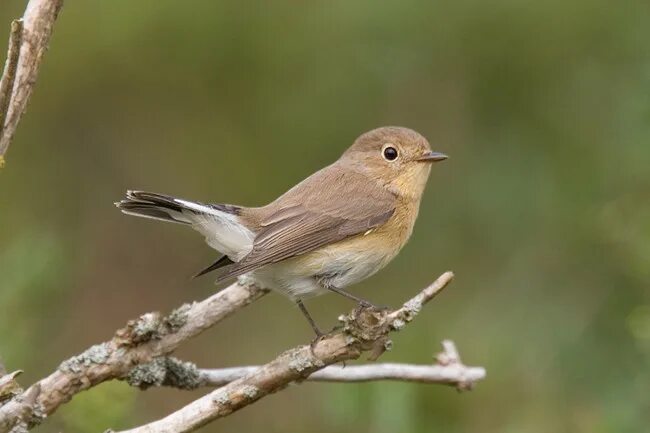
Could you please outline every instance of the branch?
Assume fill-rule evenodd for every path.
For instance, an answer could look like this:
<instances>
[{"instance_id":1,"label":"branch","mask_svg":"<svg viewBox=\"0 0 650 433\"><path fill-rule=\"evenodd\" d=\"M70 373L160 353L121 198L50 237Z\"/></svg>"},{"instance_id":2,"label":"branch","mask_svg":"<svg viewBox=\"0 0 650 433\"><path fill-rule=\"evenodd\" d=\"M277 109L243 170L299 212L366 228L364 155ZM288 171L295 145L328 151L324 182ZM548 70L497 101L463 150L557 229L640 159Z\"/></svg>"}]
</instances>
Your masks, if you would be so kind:
<instances>
[{"instance_id":1,"label":"branch","mask_svg":"<svg viewBox=\"0 0 650 433\"><path fill-rule=\"evenodd\" d=\"M25 11L23 18L12 22L7 60L0 83L0 169L4 163L4 157L10 145L20 120L25 111L36 81L43 55L47 49L52 32L54 23L63 4L63 0L30 0Z\"/></svg>"},{"instance_id":2,"label":"branch","mask_svg":"<svg viewBox=\"0 0 650 433\"><path fill-rule=\"evenodd\" d=\"M14 20L11 24L8 52L3 74L0 80L0 131L1 131L5 121L14 85L20 50L22 40L23 26L22 20Z\"/></svg>"},{"instance_id":3,"label":"branch","mask_svg":"<svg viewBox=\"0 0 650 433\"><path fill-rule=\"evenodd\" d=\"M9 416L0 418L0 431L15 433L26 431L29 427L29 421L37 404L37 399L40 393L40 386L37 384L29 389L28 391L16 396L12 402L2 407L7 408L7 412Z\"/></svg>"},{"instance_id":4,"label":"branch","mask_svg":"<svg viewBox=\"0 0 650 433\"><path fill-rule=\"evenodd\" d=\"M131 370L138 365L151 362L156 358L167 355L172 352L183 342L195 336L263 296L267 291L246 283L245 278L201 302L183 305L164 318L158 313L147 313L137 320L129 322L125 328L118 330L111 340L92 347L81 354L64 361L55 372L40 381L12 400L0 407L0 433L5 433L18 422L25 422L28 427L36 425L77 394L108 380L126 378Z\"/></svg>"},{"instance_id":5,"label":"branch","mask_svg":"<svg viewBox=\"0 0 650 433\"><path fill-rule=\"evenodd\" d=\"M475 383L485 377L485 369L481 367L467 367L461 361L453 342L447 340L442 343L444 351L435 357L436 364L430 365L419 365L390 363L349 366L332 365L310 375L305 380L320 382L359 382L389 380L449 385L454 386L459 390L471 389ZM192 390L202 387L222 386L241 378L256 373L260 370L261 366L244 366L214 369L199 369L194 363L181 361L173 357L160 357L150 363L137 366L129 373L126 379L129 384L144 389L163 386L186 390Z\"/></svg>"},{"instance_id":6,"label":"branch","mask_svg":"<svg viewBox=\"0 0 650 433\"><path fill-rule=\"evenodd\" d=\"M391 346L388 337L390 332L402 329L405 325L414 319L424 305L444 289L453 277L453 273L448 272L439 277L435 282L395 311L389 311L358 307L349 314L339 317L342 327L330 333L310 345L300 346L285 352L272 361L260 367L251 373L215 390L162 419L121 433L152 433L171 432L178 433L191 432L214 420L228 415L253 403L269 394L279 391L291 383L304 380L315 372L335 363L359 358L364 351L371 351L370 359L375 359ZM451 356L447 356L446 360L458 359L457 353L454 349Z\"/></svg>"},{"instance_id":7,"label":"branch","mask_svg":"<svg viewBox=\"0 0 650 433\"><path fill-rule=\"evenodd\" d=\"M444 351L435 357L436 363L432 365L419 365L396 363L384 363L349 366L331 365L308 376L306 380L320 382L363 382L385 380L415 382L427 384L441 384L453 386L460 390L471 389L476 382L485 378L486 373L483 367L469 367L464 365L457 356L458 353L453 342L446 340L443 344ZM195 373L198 379L198 383L203 386L222 386L241 378L258 372L261 367L257 366L238 367L215 369L196 369Z\"/></svg>"}]
</instances>

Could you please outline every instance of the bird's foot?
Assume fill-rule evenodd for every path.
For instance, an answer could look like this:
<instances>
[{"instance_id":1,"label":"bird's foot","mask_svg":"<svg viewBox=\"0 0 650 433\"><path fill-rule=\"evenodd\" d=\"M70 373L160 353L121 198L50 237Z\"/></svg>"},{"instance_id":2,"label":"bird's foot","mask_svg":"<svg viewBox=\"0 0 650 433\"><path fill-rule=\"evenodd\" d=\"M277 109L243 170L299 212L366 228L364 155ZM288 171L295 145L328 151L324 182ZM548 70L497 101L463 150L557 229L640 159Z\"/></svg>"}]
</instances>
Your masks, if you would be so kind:
<instances>
[{"instance_id":1,"label":"bird's foot","mask_svg":"<svg viewBox=\"0 0 650 433\"><path fill-rule=\"evenodd\" d=\"M314 350L316 346L326 335L317 329L314 329L316 336L311 342L310 345L310 350L312 355L315 356L315 354Z\"/></svg>"}]
</instances>

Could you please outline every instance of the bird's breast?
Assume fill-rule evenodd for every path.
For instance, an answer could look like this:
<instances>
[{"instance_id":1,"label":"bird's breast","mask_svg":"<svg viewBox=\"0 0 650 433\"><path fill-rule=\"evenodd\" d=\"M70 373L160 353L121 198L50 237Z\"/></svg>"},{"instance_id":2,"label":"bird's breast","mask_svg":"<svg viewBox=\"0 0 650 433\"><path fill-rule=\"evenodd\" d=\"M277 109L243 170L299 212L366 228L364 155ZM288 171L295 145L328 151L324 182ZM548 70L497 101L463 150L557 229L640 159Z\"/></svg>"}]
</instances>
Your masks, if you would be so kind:
<instances>
[{"instance_id":1,"label":"bird's breast","mask_svg":"<svg viewBox=\"0 0 650 433\"><path fill-rule=\"evenodd\" d=\"M397 255L410 237L417 212L417 208L406 209L402 207L397 209L392 217L383 225L347 239L320 248L307 254L295 258L292 265L320 279L323 284L338 287L344 287L358 282L372 275L385 266Z\"/></svg>"}]
</instances>

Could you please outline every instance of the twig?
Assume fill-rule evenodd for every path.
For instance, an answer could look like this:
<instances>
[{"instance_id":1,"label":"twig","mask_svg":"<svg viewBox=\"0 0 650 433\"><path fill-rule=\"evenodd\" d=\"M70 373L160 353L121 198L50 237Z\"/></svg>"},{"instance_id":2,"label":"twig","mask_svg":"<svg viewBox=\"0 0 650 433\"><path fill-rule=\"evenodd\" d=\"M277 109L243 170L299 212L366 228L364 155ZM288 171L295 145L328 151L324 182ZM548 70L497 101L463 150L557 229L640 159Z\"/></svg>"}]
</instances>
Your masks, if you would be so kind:
<instances>
[{"instance_id":1,"label":"twig","mask_svg":"<svg viewBox=\"0 0 650 433\"><path fill-rule=\"evenodd\" d=\"M30 0L28 4L22 20L13 21L9 45L9 52L0 88L0 112L2 116L0 127L0 168L4 162L4 157L11 143L20 120L25 111L36 81L40 64L44 54L47 49L52 32L54 23L63 4L63 0Z\"/></svg>"},{"instance_id":2,"label":"twig","mask_svg":"<svg viewBox=\"0 0 650 433\"><path fill-rule=\"evenodd\" d=\"M0 80L0 132L2 131L8 110L15 79L22 39L23 27L22 20L14 20L11 24L8 52L6 61L2 76Z\"/></svg>"},{"instance_id":3,"label":"twig","mask_svg":"<svg viewBox=\"0 0 650 433\"><path fill-rule=\"evenodd\" d=\"M142 316L137 320L129 322L125 328L118 330L110 341L92 347L83 353L63 362L55 372L35 384L17 398L0 407L0 433L8 432L7 426L16 425L16 416L32 427L80 392L108 380L125 378L135 366L146 363L172 352L183 342L195 336L266 294L266 291L246 283L245 278L201 302L183 305L164 318L158 313L149 313ZM37 397L32 404L26 405L32 410L25 410L26 402L32 402L20 396L31 395L38 389Z\"/></svg>"},{"instance_id":4,"label":"twig","mask_svg":"<svg viewBox=\"0 0 650 433\"><path fill-rule=\"evenodd\" d=\"M460 390L470 389L474 383L485 378L486 373L483 367L469 367L464 365L458 360L452 363L444 363L440 361L443 355L447 356L446 352L437 356L437 363L433 365L419 365L396 363L384 363L349 366L331 365L308 376L306 380L320 382L364 382L385 380L415 382L429 384L442 384L454 386ZM198 370L199 383L206 386L222 386L248 375L255 374L260 369L258 365L217 369L204 369ZM445 351L450 347L454 347L452 342L446 341Z\"/></svg>"},{"instance_id":5,"label":"twig","mask_svg":"<svg viewBox=\"0 0 650 433\"><path fill-rule=\"evenodd\" d=\"M260 399L285 387L293 382L304 380L315 372L335 363L358 358L365 351L371 351L371 359L375 359L391 346L387 335L392 331L399 330L419 313L423 305L443 290L453 277L452 272L446 272L435 282L395 311L383 311L370 308L357 308L349 314L339 317L343 327L325 336L311 345L300 346L286 352L254 372L215 390L162 419L121 433L178 433L191 432L214 420L228 415Z\"/></svg>"},{"instance_id":6,"label":"twig","mask_svg":"<svg viewBox=\"0 0 650 433\"><path fill-rule=\"evenodd\" d=\"M454 343L447 340L442 343L444 351L435 357L435 365L417 365L397 363L369 364L343 367L338 365L329 366L308 376L305 380L320 382L359 382L389 380L451 385L460 390L470 389L474 383L485 377L485 369L481 367L467 367L460 361ZM214 369L200 369L192 362L184 362L173 357L161 357L148 364L142 364L131 370L126 379L131 385L144 389L157 386L165 386L188 390L204 387L222 386L241 378L258 372L261 366L244 366Z\"/></svg>"}]
</instances>

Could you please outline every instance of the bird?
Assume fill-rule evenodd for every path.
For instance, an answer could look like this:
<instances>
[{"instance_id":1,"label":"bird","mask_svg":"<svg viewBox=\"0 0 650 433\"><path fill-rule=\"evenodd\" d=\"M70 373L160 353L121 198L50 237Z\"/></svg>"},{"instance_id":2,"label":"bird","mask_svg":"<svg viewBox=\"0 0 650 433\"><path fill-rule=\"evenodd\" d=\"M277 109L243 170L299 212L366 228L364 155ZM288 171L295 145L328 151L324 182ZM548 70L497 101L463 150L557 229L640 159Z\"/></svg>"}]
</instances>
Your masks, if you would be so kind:
<instances>
[{"instance_id":1,"label":"bird","mask_svg":"<svg viewBox=\"0 0 650 433\"><path fill-rule=\"evenodd\" d=\"M330 292L337 293L367 307L374 304L344 290L349 286L368 278L387 265L400 251L412 234L425 188L433 163L447 159L447 155L433 151L426 138L412 129L394 126L385 126L363 133L335 162L311 175L265 206L255 207L197 202L156 193L132 190L126 192L126 198L114 204L125 214L188 225L204 236L208 245L222 254L216 261L194 276L217 272L216 283L245 275L259 287L273 290L288 296L299 308L318 337L323 334L304 305L304 299Z\"/></svg>"}]
</instances>

